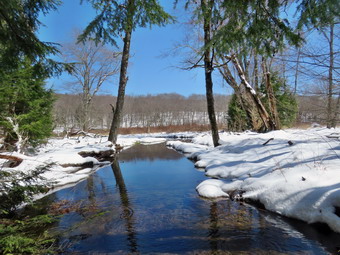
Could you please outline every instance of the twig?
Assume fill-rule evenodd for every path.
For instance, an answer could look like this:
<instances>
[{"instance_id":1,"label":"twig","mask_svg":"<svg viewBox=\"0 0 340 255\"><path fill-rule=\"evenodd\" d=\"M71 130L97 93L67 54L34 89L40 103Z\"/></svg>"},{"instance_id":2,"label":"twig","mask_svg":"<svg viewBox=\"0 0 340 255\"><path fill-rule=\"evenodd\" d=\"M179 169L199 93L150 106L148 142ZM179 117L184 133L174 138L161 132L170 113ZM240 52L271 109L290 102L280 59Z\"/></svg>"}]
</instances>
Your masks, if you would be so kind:
<instances>
[{"instance_id":1,"label":"twig","mask_svg":"<svg viewBox=\"0 0 340 255\"><path fill-rule=\"evenodd\" d=\"M266 141L266 142L262 144L264 146L270 142L272 140L274 140L274 138L270 138L270 139Z\"/></svg>"}]
</instances>

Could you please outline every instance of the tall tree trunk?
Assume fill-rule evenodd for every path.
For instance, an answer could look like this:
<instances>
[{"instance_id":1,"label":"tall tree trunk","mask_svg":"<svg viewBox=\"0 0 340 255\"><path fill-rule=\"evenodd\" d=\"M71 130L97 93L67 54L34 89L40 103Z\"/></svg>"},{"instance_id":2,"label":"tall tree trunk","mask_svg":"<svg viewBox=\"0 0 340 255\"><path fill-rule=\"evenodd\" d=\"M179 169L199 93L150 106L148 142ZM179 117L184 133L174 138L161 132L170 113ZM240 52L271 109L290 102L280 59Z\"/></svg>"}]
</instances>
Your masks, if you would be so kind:
<instances>
[{"instance_id":1,"label":"tall tree trunk","mask_svg":"<svg viewBox=\"0 0 340 255\"><path fill-rule=\"evenodd\" d=\"M83 112L82 123L83 121L82 125L82 129L84 132L88 132L89 130L89 124L90 120L89 122L90 117L89 119L90 111L90 107L89 103L86 102L84 106L83 107Z\"/></svg>"},{"instance_id":2,"label":"tall tree trunk","mask_svg":"<svg viewBox=\"0 0 340 255\"><path fill-rule=\"evenodd\" d=\"M87 87L84 91L82 98L82 103L81 122L81 127L84 132L88 132L89 128L90 120L90 107L92 98L90 94L90 92L88 88Z\"/></svg>"},{"instance_id":3,"label":"tall tree trunk","mask_svg":"<svg viewBox=\"0 0 340 255\"><path fill-rule=\"evenodd\" d=\"M297 58L297 60L295 72L294 79L294 95L296 95L297 91L298 81L299 67L300 61L301 49L299 46L298 50L297 55L298 53Z\"/></svg>"},{"instance_id":4,"label":"tall tree trunk","mask_svg":"<svg viewBox=\"0 0 340 255\"><path fill-rule=\"evenodd\" d=\"M334 110L334 114L331 125L335 128L337 124L338 120L338 117L340 109L340 91L339 91L336 104L334 108L335 108Z\"/></svg>"},{"instance_id":5,"label":"tall tree trunk","mask_svg":"<svg viewBox=\"0 0 340 255\"><path fill-rule=\"evenodd\" d=\"M255 50L254 57L254 88L257 93L259 90L259 78L258 61L258 55L256 51Z\"/></svg>"},{"instance_id":6,"label":"tall tree trunk","mask_svg":"<svg viewBox=\"0 0 340 255\"><path fill-rule=\"evenodd\" d=\"M113 112L113 118L109 134L108 140L115 144L117 141L118 131L121 122L125 96L125 90L128 79L127 74L127 70L129 61L130 51L130 47L132 32L133 22L133 18L135 9L135 5L134 0L129 0L127 8L128 16L127 25L125 29L124 45L123 48L121 64L119 84L116 106Z\"/></svg>"},{"instance_id":7,"label":"tall tree trunk","mask_svg":"<svg viewBox=\"0 0 340 255\"><path fill-rule=\"evenodd\" d=\"M329 64L328 86L327 106L327 128L329 128L333 127L332 123L334 122L332 120L333 116L332 117L333 108L332 110L333 102L332 104L333 98L333 78L334 58L333 43L334 39L334 24L331 24L330 26L329 43L329 53L330 57Z\"/></svg>"},{"instance_id":8,"label":"tall tree trunk","mask_svg":"<svg viewBox=\"0 0 340 255\"><path fill-rule=\"evenodd\" d=\"M216 119L215 111L214 107L213 84L212 76L213 66L213 57L211 51L211 46L209 46L211 37L211 23L212 9L214 0L201 0L201 7L203 12L204 20L204 45L205 49L204 54L204 61L205 77L206 89L207 109L211 128L213 143L215 147L219 145L219 140L218 127Z\"/></svg>"}]
</instances>

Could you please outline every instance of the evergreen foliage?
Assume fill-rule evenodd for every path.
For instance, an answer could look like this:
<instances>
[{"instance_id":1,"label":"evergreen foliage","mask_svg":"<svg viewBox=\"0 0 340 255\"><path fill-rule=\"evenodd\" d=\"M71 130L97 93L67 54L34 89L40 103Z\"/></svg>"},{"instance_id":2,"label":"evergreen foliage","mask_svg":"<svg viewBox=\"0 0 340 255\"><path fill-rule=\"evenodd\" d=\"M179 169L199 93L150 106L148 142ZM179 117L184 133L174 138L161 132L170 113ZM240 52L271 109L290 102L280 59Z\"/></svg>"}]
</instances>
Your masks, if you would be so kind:
<instances>
[{"instance_id":1,"label":"evergreen foliage","mask_svg":"<svg viewBox=\"0 0 340 255\"><path fill-rule=\"evenodd\" d=\"M25 138L29 144L34 146L41 142L51 134L53 126L52 110L54 98L53 91L44 89L44 80L46 77L41 75L36 72L35 68L27 58L20 65L17 69L0 73L0 128L4 131L7 143L14 144L20 138L18 134ZM13 124L18 125L18 131L15 130Z\"/></svg>"},{"instance_id":2,"label":"evergreen foliage","mask_svg":"<svg viewBox=\"0 0 340 255\"><path fill-rule=\"evenodd\" d=\"M298 15L299 13L299 18L298 29L300 29L304 26L310 27L311 26L318 28L323 27L339 22L340 6L340 2L337 0L302 0L298 3L297 10Z\"/></svg>"},{"instance_id":3,"label":"evergreen foliage","mask_svg":"<svg viewBox=\"0 0 340 255\"><path fill-rule=\"evenodd\" d=\"M284 2L280 1L252 0L247 1L221 1L220 9L224 12L220 15L224 21L216 34L214 42L213 42L218 52L224 52L237 51L235 50L248 52L249 49L256 50L257 54L269 56L277 52L284 47L286 43L296 45L301 42L301 38L298 33L296 33L287 19L280 18L281 12L285 7Z\"/></svg>"},{"instance_id":4,"label":"evergreen foliage","mask_svg":"<svg viewBox=\"0 0 340 255\"><path fill-rule=\"evenodd\" d=\"M20 172L14 173L11 171L1 170L0 173L0 216L5 217L12 217L17 209L24 203L28 203L32 201L33 195L46 192L48 191L49 187L45 181L41 176L43 172L47 171L50 166L48 165L33 170L27 173Z\"/></svg>"},{"instance_id":5,"label":"evergreen foliage","mask_svg":"<svg viewBox=\"0 0 340 255\"><path fill-rule=\"evenodd\" d=\"M286 18L282 18L282 14L287 8L291 8L291 1L244 0L240 1L214 1L213 15L212 20L216 27L216 32L211 43L215 47L217 54L224 54L233 51L240 54L249 52L249 50L256 50L257 53L263 56L271 56L281 50L288 44L296 46L303 44L303 39L299 33L303 26L313 26L317 28L321 28L339 21L340 2L336 0L299 0L295 1L296 9L295 15L296 21ZM191 0L187 0L187 2L196 2Z\"/></svg>"},{"instance_id":6,"label":"evergreen foliage","mask_svg":"<svg viewBox=\"0 0 340 255\"><path fill-rule=\"evenodd\" d=\"M116 39L122 37L120 36L128 31L133 31L138 27L145 27L155 25L162 26L174 20L175 19L165 12L157 0L136 0L132 1L124 0L117 1L107 0L102 1L96 0L88 0L92 5L98 14L89 24L84 31L78 38L79 41L84 41L89 38L93 39L98 43L100 42L104 44L108 43L118 47ZM127 7L133 7L130 9Z\"/></svg>"},{"instance_id":7,"label":"evergreen foliage","mask_svg":"<svg viewBox=\"0 0 340 255\"><path fill-rule=\"evenodd\" d=\"M17 61L24 56L30 60L34 65L36 70L42 73L50 75L61 73L66 66L48 58L49 55L58 53L58 51L55 44L40 41L35 33L41 24L37 17L42 14L46 15L49 11L54 10L62 2L59 0L36 0L32 1L16 0L0 0L0 70L6 70L17 67L21 63Z\"/></svg>"},{"instance_id":8,"label":"evergreen foliage","mask_svg":"<svg viewBox=\"0 0 340 255\"><path fill-rule=\"evenodd\" d=\"M249 119L248 119L246 111L242 108L240 103L238 101L236 94L233 94L229 103L228 108L228 130L235 131L243 131L251 129L252 127Z\"/></svg>"},{"instance_id":9,"label":"evergreen foliage","mask_svg":"<svg viewBox=\"0 0 340 255\"><path fill-rule=\"evenodd\" d=\"M277 108L281 125L284 127L291 127L294 123L296 119L298 111L298 106L296 98L291 91L284 80L276 73L273 73L271 80L273 87L276 100ZM267 106L268 103L267 96L264 100L264 102ZM264 86L261 86L262 91L260 92L265 93L265 89Z\"/></svg>"},{"instance_id":10,"label":"evergreen foliage","mask_svg":"<svg viewBox=\"0 0 340 255\"><path fill-rule=\"evenodd\" d=\"M217 54L228 54L232 51L241 54L247 53L251 50L256 50L257 54L269 56L276 53L288 43L292 45L297 45L301 43L302 39L292 26L288 20L280 17L282 11L289 4L285 1L249 0L243 1L212 1L211 6L212 10L210 20L212 24L213 36L210 44L203 47L214 47ZM203 9L197 6L194 10L194 14L198 17L198 21L202 20L206 15ZM196 0L186 0L186 6L193 4L197 4ZM178 0L174 2L177 4Z\"/></svg>"},{"instance_id":11,"label":"evergreen foliage","mask_svg":"<svg viewBox=\"0 0 340 255\"><path fill-rule=\"evenodd\" d=\"M56 221L55 217L48 215L41 215L33 218L27 218L20 220L16 220L0 219L0 253L3 254L54 254L53 245L56 239L47 232L43 232L42 234L37 234L36 230L49 225Z\"/></svg>"}]
</instances>

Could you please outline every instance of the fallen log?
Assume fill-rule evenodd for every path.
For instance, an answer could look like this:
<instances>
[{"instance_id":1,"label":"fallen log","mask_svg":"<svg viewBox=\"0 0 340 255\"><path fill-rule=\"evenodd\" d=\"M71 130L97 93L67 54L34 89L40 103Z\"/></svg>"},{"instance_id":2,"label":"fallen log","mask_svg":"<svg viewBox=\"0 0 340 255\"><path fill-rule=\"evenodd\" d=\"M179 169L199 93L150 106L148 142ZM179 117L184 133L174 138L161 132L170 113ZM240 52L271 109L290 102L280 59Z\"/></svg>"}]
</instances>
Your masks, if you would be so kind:
<instances>
[{"instance_id":1,"label":"fallen log","mask_svg":"<svg viewBox=\"0 0 340 255\"><path fill-rule=\"evenodd\" d=\"M108 159L112 159L114 157L115 153L116 152L112 149L108 149L108 150L96 152L92 151L82 151L78 153L80 156L85 157L93 157L99 160L100 161Z\"/></svg>"},{"instance_id":2,"label":"fallen log","mask_svg":"<svg viewBox=\"0 0 340 255\"><path fill-rule=\"evenodd\" d=\"M83 163L71 163L63 164L59 165L65 168L70 167L78 167L82 169L85 168L92 168L94 167L94 163L91 161Z\"/></svg>"},{"instance_id":3,"label":"fallen log","mask_svg":"<svg viewBox=\"0 0 340 255\"><path fill-rule=\"evenodd\" d=\"M0 154L0 159L4 159L9 161L5 162L3 166L6 167L13 168L18 166L22 163L23 159L15 156L7 155Z\"/></svg>"}]
</instances>

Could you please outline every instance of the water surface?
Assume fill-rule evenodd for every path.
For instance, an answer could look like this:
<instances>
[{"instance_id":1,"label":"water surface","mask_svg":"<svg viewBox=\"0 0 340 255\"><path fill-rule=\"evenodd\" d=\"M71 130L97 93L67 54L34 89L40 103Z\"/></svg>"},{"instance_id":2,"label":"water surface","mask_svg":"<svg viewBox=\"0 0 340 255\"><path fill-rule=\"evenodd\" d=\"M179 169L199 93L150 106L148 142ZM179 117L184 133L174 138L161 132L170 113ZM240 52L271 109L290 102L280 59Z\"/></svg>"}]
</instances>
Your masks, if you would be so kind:
<instances>
[{"instance_id":1,"label":"water surface","mask_svg":"<svg viewBox=\"0 0 340 255\"><path fill-rule=\"evenodd\" d=\"M225 199L209 200L200 198L194 188L205 179L204 173L194 168L193 163L175 151L166 148L164 144L146 146L138 145L122 152L114 163L97 171L86 180L71 188L61 190L39 201L46 207L53 202L64 201L71 208L50 231L61 232L59 244L65 254L221 254L324 254L335 253L340 244L340 235L332 233L321 234L317 229L299 221L290 220L254 207Z\"/></svg>"}]
</instances>

